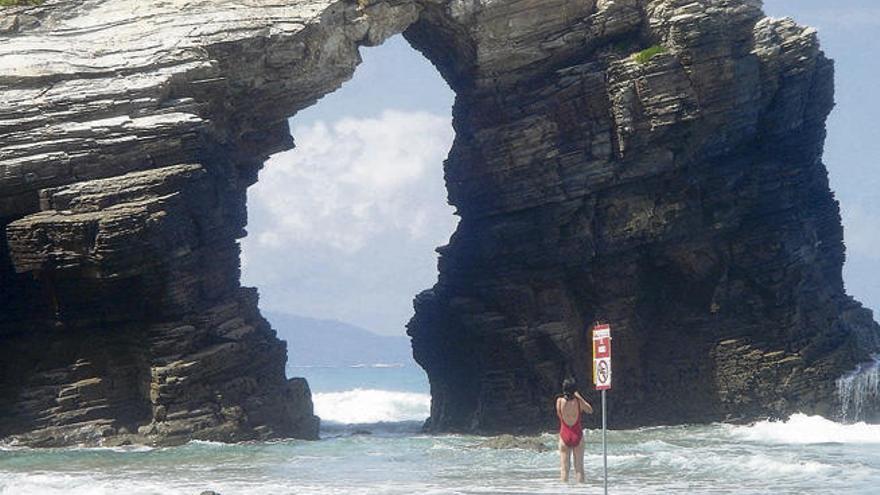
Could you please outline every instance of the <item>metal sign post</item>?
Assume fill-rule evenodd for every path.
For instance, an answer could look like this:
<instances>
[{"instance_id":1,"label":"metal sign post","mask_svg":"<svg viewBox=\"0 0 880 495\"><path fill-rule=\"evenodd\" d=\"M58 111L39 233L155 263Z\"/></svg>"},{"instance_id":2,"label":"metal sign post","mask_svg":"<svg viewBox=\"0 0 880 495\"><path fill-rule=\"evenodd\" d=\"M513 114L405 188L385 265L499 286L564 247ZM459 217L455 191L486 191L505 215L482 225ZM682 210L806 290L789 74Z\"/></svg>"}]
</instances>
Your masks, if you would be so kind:
<instances>
[{"instance_id":1,"label":"metal sign post","mask_svg":"<svg viewBox=\"0 0 880 495\"><path fill-rule=\"evenodd\" d=\"M594 326L592 338L593 346L593 378L596 390L601 391L602 413L602 434L604 490L605 495L607 495L608 491L607 456L607 424L606 393L611 387L611 346L610 325L604 324L598 324Z\"/></svg>"},{"instance_id":2,"label":"metal sign post","mask_svg":"<svg viewBox=\"0 0 880 495\"><path fill-rule=\"evenodd\" d=\"M607 456L607 440L606 407L606 390L601 390L602 412L602 435L603 457L603 476L604 494L608 495L608 479Z\"/></svg>"}]
</instances>

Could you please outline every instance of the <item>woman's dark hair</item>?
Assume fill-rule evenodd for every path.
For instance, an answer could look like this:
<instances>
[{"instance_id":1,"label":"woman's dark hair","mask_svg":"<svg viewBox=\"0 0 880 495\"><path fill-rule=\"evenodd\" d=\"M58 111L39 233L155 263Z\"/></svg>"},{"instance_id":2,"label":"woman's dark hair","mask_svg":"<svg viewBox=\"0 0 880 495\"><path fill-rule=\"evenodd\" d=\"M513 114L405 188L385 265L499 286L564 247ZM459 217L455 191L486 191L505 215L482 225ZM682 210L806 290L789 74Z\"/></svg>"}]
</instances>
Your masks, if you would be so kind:
<instances>
[{"instance_id":1,"label":"woman's dark hair","mask_svg":"<svg viewBox=\"0 0 880 495\"><path fill-rule=\"evenodd\" d=\"M574 394L577 390L577 385L575 380L571 377L564 379L562 384L563 394L566 399L572 399Z\"/></svg>"}]
</instances>

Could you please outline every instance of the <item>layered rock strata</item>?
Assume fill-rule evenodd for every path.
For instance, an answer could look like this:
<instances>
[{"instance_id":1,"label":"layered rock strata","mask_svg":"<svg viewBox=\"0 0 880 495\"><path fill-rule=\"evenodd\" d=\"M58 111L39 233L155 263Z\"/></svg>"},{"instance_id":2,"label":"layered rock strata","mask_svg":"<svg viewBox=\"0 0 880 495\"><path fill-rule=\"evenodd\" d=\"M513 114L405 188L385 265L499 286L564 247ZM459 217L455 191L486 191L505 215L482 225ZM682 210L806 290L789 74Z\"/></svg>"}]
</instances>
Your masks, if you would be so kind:
<instances>
[{"instance_id":1,"label":"layered rock strata","mask_svg":"<svg viewBox=\"0 0 880 495\"><path fill-rule=\"evenodd\" d=\"M765 19L757 1L610 1L587 5L584 15L559 15L552 36L543 31L548 21L532 18L512 30L503 45L485 22L466 23L478 55L470 85L458 87L455 125L458 137L445 167L450 195L462 215L462 223L441 256L439 284L418 297L410 329L416 355L432 377L432 429L508 431L552 425L551 397L566 374L574 374L582 384L590 383L586 329L598 319L613 324L615 387L608 406L612 427L783 416L799 411L837 417L836 380L876 351L878 330L871 313L845 294L841 276L844 250L839 212L821 160L826 118L833 105L833 65L820 50L816 32L786 19ZM453 25L465 18L449 9L433 21ZM430 45L427 24L410 38ZM544 35L537 50L520 53L540 33Z\"/></svg>"},{"instance_id":2,"label":"layered rock strata","mask_svg":"<svg viewBox=\"0 0 880 495\"><path fill-rule=\"evenodd\" d=\"M229 440L317 435L307 384L284 378L285 348L258 311L256 292L240 287L238 239L245 235L247 190L268 155L292 146L286 119L349 79L359 61L358 46L377 44L399 32L432 61L458 95L453 111L456 139L445 166L449 197L462 219L448 246L441 248L439 283L417 297L410 329L415 357L429 374L433 399L429 429L485 432L539 430L553 425L552 397L567 373L588 384L586 328L595 319L614 325L615 385L609 406L612 426L746 419L804 411L834 416L839 407L834 383L880 347L871 313L845 294L841 277L844 254L840 216L821 160L825 118L833 105L833 66L820 50L815 30L764 17L758 0L526 0L501 2L216 0L212 1L49 0L38 6L3 9L0 34L0 233L0 436L36 445L125 441L167 443L194 438Z\"/></svg>"}]
</instances>

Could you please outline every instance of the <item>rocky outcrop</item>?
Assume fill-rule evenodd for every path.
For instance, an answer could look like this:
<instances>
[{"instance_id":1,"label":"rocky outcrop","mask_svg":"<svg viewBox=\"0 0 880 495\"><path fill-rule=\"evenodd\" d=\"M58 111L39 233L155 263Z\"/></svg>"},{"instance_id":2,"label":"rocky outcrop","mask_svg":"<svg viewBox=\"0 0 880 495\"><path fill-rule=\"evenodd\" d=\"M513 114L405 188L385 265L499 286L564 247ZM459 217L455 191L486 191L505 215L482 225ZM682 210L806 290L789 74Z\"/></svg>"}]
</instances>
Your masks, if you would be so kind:
<instances>
[{"instance_id":1,"label":"rocky outcrop","mask_svg":"<svg viewBox=\"0 0 880 495\"><path fill-rule=\"evenodd\" d=\"M539 437L519 437L507 434L492 437L476 445L475 448L484 448L500 450L509 450L513 449L526 450L541 453L553 450Z\"/></svg>"},{"instance_id":2,"label":"rocky outcrop","mask_svg":"<svg viewBox=\"0 0 880 495\"><path fill-rule=\"evenodd\" d=\"M153 442L170 443L196 438L230 441L284 435L317 437L317 419L313 416L309 388L304 379L284 379L286 349L256 310L256 291L238 288L237 260L240 251L234 239L241 226L229 223L216 204L223 195L200 165L185 164L40 190L41 212L11 222L6 228L9 252L17 271L35 273L40 294L30 293L28 302L45 304L37 320L4 327L3 374L9 416L3 427L24 432L16 437L18 441L42 446L75 443Z\"/></svg>"},{"instance_id":3,"label":"rocky outcrop","mask_svg":"<svg viewBox=\"0 0 880 495\"><path fill-rule=\"evenodd\" d=\"M872 314L846 295L840 278L844 252L839 214L821 159L825 119L833 104L833 69L811 29L764 17L758 0L536 0L473 2L428 0L352 1L215 0L211 1L49 0L39 6L4 8L0 32L0 202L0 391L0 436L42 446L78 442L174 442L192 438L230 440L318 434L306 383L284 378L285 348L257 311L256 292L240 288L238 239L246 234L246 193L267 155L293 146L285 119L338 87L359 63L358 49L400 32L435 64L457 94L454 112L456 139L445 166L449 197L462 219L441 255L439 283L416 298L416 313L409 327L415 357L429 374L433 399L429 429L485 432L539 430L553 424L552 398L566 373L588 383L586 327L599 318L613 323L615 343L615 387L609 405L612 426L751 418L800 411L836 414L836 381L879 348Z\"/></svg>"},{"instance_id":4,"label":"rocky outcrop","mask_svg":"<svg viewBox=\"0 0 880 495\"><path fill-rule=\"evenodd\" d=\"M488 46L499 36L478 22L469 31L490 59L476 63L475 85L458 91L455 146L446 165L450 195L462 213L461 225L442 254L439 284L418 298L411 328L416 356L431 375L433 400L430 428L500 431L551 427L553 394L569 372L584 386L590 382L586 330L596 319L612 323L615 346L615 388L608 401L612 427L780 416L799 411L836 416L835 380L876 350L877 327L870 312L845 295L840 273L844 255L839 214L821 159L826 117L833 104L833 65L820 51L815 31L790 21L764 18L758 1L701 1L599 1L582 16L570 15L557 37L539 44L554 50L518 66L516 40L537 35L545 20L516 26L506 47ZM458 14L449 10L443 19L454 24Z\"/></svg>"}]
</instances>

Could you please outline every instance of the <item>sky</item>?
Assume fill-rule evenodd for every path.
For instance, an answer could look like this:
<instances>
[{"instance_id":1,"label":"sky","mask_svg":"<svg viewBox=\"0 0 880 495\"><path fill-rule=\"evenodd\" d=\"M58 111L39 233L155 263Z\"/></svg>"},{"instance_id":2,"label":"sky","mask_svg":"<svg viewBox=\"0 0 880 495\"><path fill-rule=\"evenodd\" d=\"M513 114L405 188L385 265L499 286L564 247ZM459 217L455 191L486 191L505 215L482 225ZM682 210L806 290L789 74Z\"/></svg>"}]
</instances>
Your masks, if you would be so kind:
<instances>
[{"instance_id":1,"label":"sky","mask_svg":"<svg viewBox=\"0 0 880 495\"><path fill-rule=\"evenodd\" d=\"M848 293L876 312L880 307L880 183L880 97L877 89L880 78L880 0L765 0L765 12L772 17L792 17L800 23L817 28L821 44L827 56L835 60L836 107L829 118L824 161L829 171L831 186L841 206L847 257L844 267L844 279Z\"/></svg>"},{"instance_id":2,"label":"sky","mask_svg":"<svg viewBox=\"0 0 880 495\"><path fill-rule=\"evenodd\" d=\"M437 281L435 247L446 244L458 221L446 200L442 164L452 143L451 110L454 95L431 64L398 34L379 47L361 49L363 61L350 82L290 119L296 149L273 155L248 193L249 235L242 242L243 284L260 288L262 309L347 322L381 334L402 335L412 312L412 297ZM844 276L848 292L871 308L880 308L880 230L875 219L880 218L880 178L876 165L880 152L880 106L875 88L880 77L880 0L765 0L765 12L772 17L789 17L818 29L824 52L836 61L836 107L829 119L825 158L833 189L841 204L847 250Z\"/></svg>"},{"instance_id":3,"label":"sky","mask_svg":"<svg viewBox=\"0 0 880 495\"><path fill-rule=\"evenodd\" d=\"M249 234L242 242L243 285L259 287L261 308L286 313L347 322L381 334L402 335L413 311L412 302L414 295L433 286L437 278L435 247L446 244L458 221L447 203L442 164L452 144L451 110L454 95L434 67L399 35L377 47L360 49L363 60L351 81L292 118L290 124L297 148L272 156L262 171L258 182L248 190Z\"/></svg>"}]
</instances>

